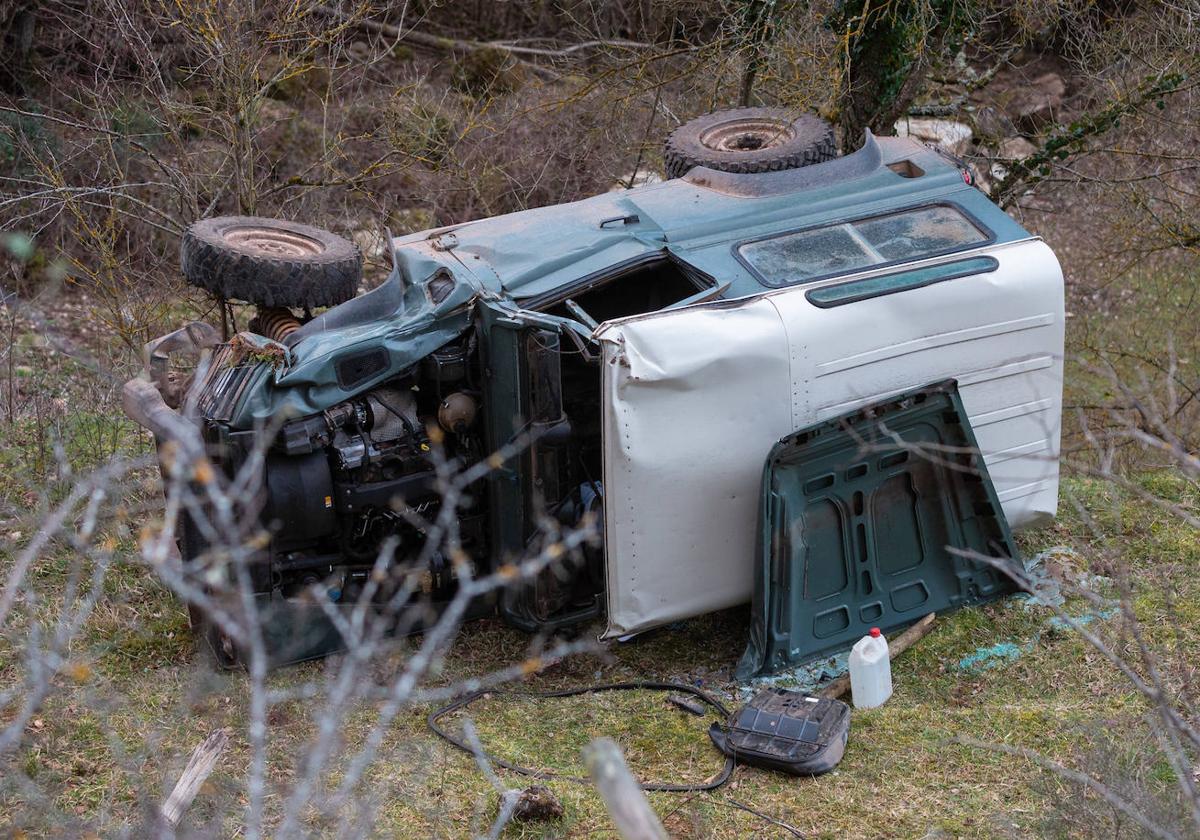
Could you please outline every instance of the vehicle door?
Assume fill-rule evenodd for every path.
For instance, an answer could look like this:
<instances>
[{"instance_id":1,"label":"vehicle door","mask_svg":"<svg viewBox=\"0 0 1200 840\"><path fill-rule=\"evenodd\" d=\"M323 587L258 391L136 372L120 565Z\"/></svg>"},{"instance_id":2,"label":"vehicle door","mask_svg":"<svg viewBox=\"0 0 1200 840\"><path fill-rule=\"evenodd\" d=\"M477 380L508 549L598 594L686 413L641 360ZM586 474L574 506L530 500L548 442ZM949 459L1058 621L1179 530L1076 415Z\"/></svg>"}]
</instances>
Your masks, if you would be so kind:
<instances>
[{"instance_id":1,"label":"vehicle door","mask_svg":"<svg viewBox=\"0 0 1200 840\"><path fill-rule=\"evenodd\" d=\"M560 374L560 341L567 340L573 326L558 318L524 310L505 300L483 300L479 302L479 320L483 352L484 415L488 448L501 462L488 476L489 518L493 566L519 561L538 535L538 522L547 515L547 502L563 498L569 488L559 486L569 425L563 411ZM599 611L599 592L593 603L564 611L557 602L561 597L553 579L554 570L549 569L525 585L506 589L499 605L501 613L510 623L529 632L550 631L594 616Z\"/></svg>"}]
</instances>

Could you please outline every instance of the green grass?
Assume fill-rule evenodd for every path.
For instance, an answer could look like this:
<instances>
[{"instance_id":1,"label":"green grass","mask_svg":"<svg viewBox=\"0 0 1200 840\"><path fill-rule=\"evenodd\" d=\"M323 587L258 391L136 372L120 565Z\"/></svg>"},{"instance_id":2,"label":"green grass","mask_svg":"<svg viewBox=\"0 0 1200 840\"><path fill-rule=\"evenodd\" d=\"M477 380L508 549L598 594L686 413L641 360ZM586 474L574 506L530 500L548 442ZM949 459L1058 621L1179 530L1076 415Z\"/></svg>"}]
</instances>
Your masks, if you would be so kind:
<instances>
[{"instance_id":1,"label":"green grass","mask_svg":"<svg viewBox=\"0 0 1200 840\"><path fill-rule=\"evenodd\" d=\"M894 663L895 697L881 709L855 713L845 761L829 776L804 780L739 766L731 784L709 795L650 794L672 837L725 838L787 835L729 802L735 800L782 819L812 837L1042 836L1080 837L1114 833L1109 810L1095 806L1077 788L1019 758L962 745L960 737L1031 749L1073 766L1106 768L1170 805L1175 772L1161 758L1143 721L1146 705L1119 673L1075 633L1047 629L1048 609L1027 609L1012 599L939 618L933 633ZM127 529L107 522L99 539L110 540L118 558L105 579L105 596L70 652L72 667L56 684L0 782L0 832L117 834L138 828L173 783L194 747L213 729L230 727L233 741L188 816L190 825L236 835L248 760L246 683L243 674L215 673L192 646L185 609L145 568L129 559L138 520ZM1076 477L1063 483L1060 518L1052 526L1020 537L1026 555L1060 544L1074 548L1080 572L1109 575L1127 563L1137 616L1172 680L1200 659L1200 533L1181 524L1169 509L1108 483ZM640 778L699 782L719 770L722 760L706 738L707 719L684 715L651 691L552 700L491 697L470 709L480 736L491 753L524 764L581 776L580 748L596 735L615 738ZM483 830L494 815L497 797L470 759L434 738L425 728L426 707L400 714L364 787L377 805L377 834L400 837L459 837ZM683 680L723 694L745 641L748 609L706 616L627 644L608 644L605 656L582 656L559 664L521 684L535 690L639 679ZM34 343L22 347L21 363L51 365L36 385L48 406L55 397L86 408L56 425L63 449L78 470L117 452L143 451L147 442L122 425L111 397L101 401L78 369L57 361ZM49 471L47 448L27 418L12 428L0 455L0 499L33 512ZM439 679L447 681L488 672L523 658L530 639L494 620L464 627ZM562 780L548 783L565 805L565 816L552 824L513 825L504 836L526 838L616 836L600 800L590 787ZM291 700L270 710L270 778L284 790L311 735L316 708ZM1137 488L1171 505L1200 512L1200 490L1171 471L1143 466L1135 473ZM34 576L43 616L52 613L70 567L70 549L60 542L39 560ZM1022 647L1022 656L979 672L964 671L957 663L978 649L1003 641ZM0 690L19 684L25 673L8 636L0 636ZM348 712L342 730L349 749L360 743L374 718L371 707ZM321 677L323 663L311 663L273 673L272 686L285 687ZM31 530L12 526L22 537L0 536L0 580ZM1132 644L1115 620L1092 625L1116 650L1132 655ZM153 498L158 489L150 472L125 490L130 509ZM401 653L376 667L374 678L385 681L404 660ZM336 837L345 825L313 820L316 833ZM502 770L505 783L521 787L530 781ZM1081 374L1082 388L1101 387Z\"/></svg>"},{"instance_id":2,"label":"green grass","mask_svg":"<svg viewBox=\"0 0 1200 840\"><path fill-rule=\"evenodd\" d=\"M651 794L650 799L674 837L786 836L757 817L728 805L733 799L785 820L812 837L922 837L934 832L963 837L993 837L1003 833L1079 836L1070 820L1055 817L1079 792L1024 760L961 745L958 736L1029 748L1070 764L1085 762L1100 727L1140 732L1144 703L1115 671L1073 633L1046 631L1047 609L1027 609L1012 599L940 618L932 634L894 663L895 696L884 708L855 713L846 757L835 773L803 780L740 766L731 785L713 794ZM235 738L191 816L195 823L232 829L237 822L239 785L248 759L244 676L214 673L191 649L183 608L135 565L115 567L110 600L93 618L78 656L91 664L84 680L65 683L38 715L42 725L26 738L14 769L47 797L39 802L7 783L0 801L0 825L22 826L31 833L66 818L108 833L138 824L143 809L162 796L195 745L215 727L232 726ZM492 696L469 710L488 751L513 761L569 774L583 774L579 751L594 736L614 737L639 777L664 781L701 781L719 770L722 760L706 739L708 720L682 714L652 691L549 700ZM1137 572L1136 608L1149 633L1173 661L1195 661L1200 649L1169 632L1176 621L1195 627L1200 552L1194 534L1171 523L1168 513L1094 481L1074 480L1064 484L1064 497L1082 499L1098 520L1095 532L1068 508L1055 526L1022 537L1025 551L1064 544L1077 546L1084 561L1120 545ZM424 728L425 707L399 716L366 786L379 803L379 833L399 837L464 836L487 825L497 798L470 759L438 742ZM524 688L543 689L631 679L688 679L721 693L742 645L747 611L734 610L701 618L630 644L610 644L607 656L572 659L526 681ZM529 639L497 622L483 620L465 628L447 664L444 680L487 671L520 658ZM588 786L552 780L566 813L558 823L512 827L512 838L615 836L598 797ZM271 776L284 782L311 733L313 708L292 700L271 710ZM1000 640L1030 646L1021 658L978 673L965 672L956 665L964 656ZM374 715L365 707L344 720L345 741L352 746L364 736ZM321 663L278 671L271 682L285 687L320 675ZM1170 791L1173 771L1159 758L1143 774L1146 786ZM1192 489L1157 475L1144 481L1194 508ZM514 773L500 773L511 786L528 783ZM384 679L399 660L381 665L376 678ZM1100 630L1120 645L1114 622ZM336 837L340 825L328 824L323 833Z\"/></svg>"}]
</instances>

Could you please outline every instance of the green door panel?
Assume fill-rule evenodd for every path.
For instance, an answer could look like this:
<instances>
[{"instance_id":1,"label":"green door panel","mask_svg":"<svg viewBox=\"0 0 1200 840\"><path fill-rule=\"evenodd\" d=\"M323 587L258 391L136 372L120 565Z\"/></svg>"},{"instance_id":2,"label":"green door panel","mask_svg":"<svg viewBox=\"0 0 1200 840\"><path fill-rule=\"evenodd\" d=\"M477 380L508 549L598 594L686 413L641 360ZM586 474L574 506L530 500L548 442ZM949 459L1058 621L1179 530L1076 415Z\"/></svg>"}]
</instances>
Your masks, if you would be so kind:
<instances>
[{"instance_id":1,"label":"green door panel","mask_svg":"<svg viewBox=\"0 0 1200 840\"><path fill-rule=\"evenodd\" d=\"M570 490L561 485L563 449L560 444L562 428L570 428L562 409L559 340L565 331L575 329L573 321L519 309L509 302L481 300L477 306L484 356L484 405L489 449L505 458L488 476L493 569L518 561L530 551L537 551L540 519L547 515L547 502L559 500ZM498 605L502 618L525 632L549 632L595 617L603 601L598 597L583 605L558 610L546 606L553 598L553 578L559 574L559 568L551 568L529 580L513 583L501 593Z\"/></svg>"},{"instance_id":2,"label":"green door panel","mask_svg":"<svg viewBox=\"0 0 1200 840\"><path fill-rule=\"evenodd\" d=\"M759 542L760 567L756 577L751 638L737 669L738 679L768 673L846 648L876 625L887 631L908 625L929 612L942 612L993 598L1014 589L1010 577L990 563L962 557L956 550L979 553L1020 571L1017 550L953 381L932 385L821 423L783 438L771 451L764 473Z\"/></svg>"},{"instance_id":3,"label":"green door panel","mask_svg":"<svg viewBox=\"0 0 1200 840\"><path fill-rule=\"evenodd\" d=\"M487 449L493 453L503 453L508 456L488 477L493 565L498 566L517 560L524 550L527 497L528 451L518 444L512 452L526 426L528 415L527 363L522 350L523 341L530 330L538 327L519 315L511 304L481 299L477 311L484 365L484 405Z\"/></svg>"}]
</instances>

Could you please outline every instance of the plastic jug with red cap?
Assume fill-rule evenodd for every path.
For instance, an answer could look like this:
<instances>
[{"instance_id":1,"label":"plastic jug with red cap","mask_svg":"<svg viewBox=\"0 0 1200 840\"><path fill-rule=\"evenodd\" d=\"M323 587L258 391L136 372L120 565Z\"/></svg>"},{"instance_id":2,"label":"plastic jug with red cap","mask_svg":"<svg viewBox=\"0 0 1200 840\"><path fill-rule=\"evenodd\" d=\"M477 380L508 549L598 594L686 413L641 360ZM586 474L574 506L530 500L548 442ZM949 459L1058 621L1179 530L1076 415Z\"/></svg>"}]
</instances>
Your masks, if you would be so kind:
<instances>
[{"instance_id":1,"label":"plastic jug with red cap","mask_svg":"<svg viewBox=\"0 0 1200 840\"><path fill-rule=\"evenodd\" d=\"M854 645L849 656L849 668L853 705L857 708L870 708L882 705L892 695L892 684L890 668L890 659L887 640L876 626Z\"/></svg>"}]
</instances>

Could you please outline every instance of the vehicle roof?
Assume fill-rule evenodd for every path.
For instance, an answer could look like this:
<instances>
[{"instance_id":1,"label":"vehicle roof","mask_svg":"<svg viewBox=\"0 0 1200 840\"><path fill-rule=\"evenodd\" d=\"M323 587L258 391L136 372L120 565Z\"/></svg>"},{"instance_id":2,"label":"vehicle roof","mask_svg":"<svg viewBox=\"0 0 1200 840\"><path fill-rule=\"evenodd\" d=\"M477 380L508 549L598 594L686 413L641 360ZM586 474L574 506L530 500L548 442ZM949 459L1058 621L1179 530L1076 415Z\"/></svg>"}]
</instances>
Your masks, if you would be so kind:
<instances>
[{"instance_id":1,"label":"vehicle roof","mask_svg":"<svg viewBox=\"0 0 1200 840\"><path fill-rule=\"evenodd\" d=\"M273 373L274 390L260 389L242 403L231 425L243 429L286 408L300 415L324 409L345 397L329 360L334 356L382 346L389 363L375 377L382 381L460 335L470 324L473 302L483 297L535 311L563 297L566 289L638 261L670 254L721 283L720 298L730 300L758 295L770 288L734 253L738 243L817 225L865 217L901 208L952 202L991 231L991 244L1027 239L1030 235L964 179L963 171L946 157L909 139L868 137L862 149L844 157L798 169L758 174L732 174L697 167L680 179L605 194L567 204L545 207L394 238L395 269L382 286L320 314L287 338L294 363ZM918 177L903 177L887 165L907 160L924 172ZM435 295L431 279L448 277Z\"/></svg>"},{"instance_id":2,"label":"vehicle roof","mask_svg":"<svg viewBox=\"0 0 1200 840\"><path fill-rule=\"evenodd\" d=\"M767 286L735 257L734 246L746 240L916 205L952 201L986 226L999 243L1029 237L1028 233L964 179L964 171L943 155L910 139L869 137L861 150L841 158L795 170L738 176L697 167L682 178L594 196L580 201L529 210L395 238L397 262L410 282L422 282L440 268L449 270L457 279L527 303L567 285L622 264L668 252L729 286L725 298L761 293ZM907 160L924 172L918 177L903 177L887 165Z\"/></svg>"}]
</instances>

